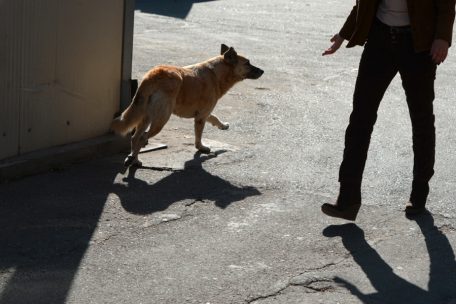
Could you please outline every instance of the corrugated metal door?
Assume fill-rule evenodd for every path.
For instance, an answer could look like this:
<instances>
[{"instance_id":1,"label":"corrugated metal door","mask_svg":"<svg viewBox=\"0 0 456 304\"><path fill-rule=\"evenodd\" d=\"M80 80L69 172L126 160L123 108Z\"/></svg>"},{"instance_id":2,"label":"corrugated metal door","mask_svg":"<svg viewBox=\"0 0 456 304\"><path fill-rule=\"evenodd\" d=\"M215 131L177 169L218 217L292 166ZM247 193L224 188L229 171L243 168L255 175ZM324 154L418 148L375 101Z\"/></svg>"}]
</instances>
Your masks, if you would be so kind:
<instances>
[{"instance_id":1,"label":"corrugated metal door","mask_svg":"<svg viewBox=\"0 0 456 304\"><path fill-rule=\"evenodd\" d=\"M108 130L110 122L119 105L121 78L123 26L123 0L33 0L0 0L0 44L0 52L2 64L8 64L8 69L0 70L1 78L0 91L0 138L1 147L0 158L48 147L86 139L103 134Z\"/></svg>"},{"instance_id":2,"label":"corrugated metal door","mask_svg":"<svg viewBox=\"0 0 456 304\"><path fill-rule=\"evenodd\" d=\"M8 1L0 0L0 159L18 154L19 138L20 110L20 89L18 84L20 80L20 74L23 69L21 62L17 58L21 55L16 53L20 48L20 39L14 39L13 32L18 30L19 24L18 20L10 15L12 11L18 12L22 7L21 1Z\"/></svg>"}]
</instances>

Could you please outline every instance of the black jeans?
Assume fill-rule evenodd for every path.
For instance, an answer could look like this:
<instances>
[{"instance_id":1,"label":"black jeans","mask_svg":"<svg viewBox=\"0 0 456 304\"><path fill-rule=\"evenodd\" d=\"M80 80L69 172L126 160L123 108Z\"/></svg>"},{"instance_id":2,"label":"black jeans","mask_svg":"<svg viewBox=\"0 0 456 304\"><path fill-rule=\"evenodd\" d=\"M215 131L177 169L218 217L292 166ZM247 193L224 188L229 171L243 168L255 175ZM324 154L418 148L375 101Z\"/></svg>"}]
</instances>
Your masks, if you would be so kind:
<instances>
[{"instance_id":1,"label":"black jeans","mask_svg":"<svg viewBox=\"0 0 456 304\"><path fill-rule=\"evenodd\" d=\"M414 52L411 33L406 31L395 32L389 27L376 20L373 25L369 35L368 40L361 58L354 94L352 111L349 124L346 130L344 155L339 174L339 182L360 186L367 156L372 131L377 118L377 113L379 105L387 88L394 77L399 71L402 81L402 85L405 91L410 117L412 122L414 159L412 196L417 196L416 200L426 198L429 190L428 183L434 173L435 149L435 133L433 108L434 92L434 83L436 72L436 66L428 52ZM418 190L423 187L427 189Z\"/></svg>"}]
</instances>

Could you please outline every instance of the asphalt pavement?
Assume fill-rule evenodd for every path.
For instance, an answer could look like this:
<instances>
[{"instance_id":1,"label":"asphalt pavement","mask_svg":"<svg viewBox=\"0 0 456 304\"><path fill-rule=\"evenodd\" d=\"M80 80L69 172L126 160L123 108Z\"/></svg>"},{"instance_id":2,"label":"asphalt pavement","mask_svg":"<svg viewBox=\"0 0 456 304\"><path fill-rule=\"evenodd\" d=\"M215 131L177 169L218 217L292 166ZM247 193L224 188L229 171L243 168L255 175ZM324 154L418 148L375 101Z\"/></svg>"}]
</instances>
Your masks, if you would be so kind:
<instances>
[{"instance_id":1,"label":"asphalt pavement","mask_svg":"<svg viewBox=\"0 0 456 304\"><path fill-rule=\"evenodd\" d=\"M448 60L438 68L435 106L437 134L436 174L432 179L428 213L415 219L407 219L403 211L411 186L413 156L410 120L399 77L393 81L382 102L372 140L363 182L363 205L355 223L325 217L320 210L321 203L334 202L338 192L338 169L342 156L344 134L351 108L351 99L362 47L341 49L334 56L322 57L321 52L330 45L329 39L342 25L352 6L350 1L221 0L217 1L151 1L139 0L135 14L133 77L139 79L151 67L158 64L188 65L218 55L222 43L232 46L266 72L259 80L247 80L235 86L217 105L214 113L231 124L229 130L223 131L208 125L202 140L212 148L213 154L201 155L193 148L193 121L173 117L152 143L165 143L168 149L140 154L143 168L126 170L123 166L123 153L0 185L0 304L103 303L303 304L310 303L395 303L456 304L456 205L456 153L456 91L455 86L456 55L452 48Z\"/></svg>"}]
</instances>

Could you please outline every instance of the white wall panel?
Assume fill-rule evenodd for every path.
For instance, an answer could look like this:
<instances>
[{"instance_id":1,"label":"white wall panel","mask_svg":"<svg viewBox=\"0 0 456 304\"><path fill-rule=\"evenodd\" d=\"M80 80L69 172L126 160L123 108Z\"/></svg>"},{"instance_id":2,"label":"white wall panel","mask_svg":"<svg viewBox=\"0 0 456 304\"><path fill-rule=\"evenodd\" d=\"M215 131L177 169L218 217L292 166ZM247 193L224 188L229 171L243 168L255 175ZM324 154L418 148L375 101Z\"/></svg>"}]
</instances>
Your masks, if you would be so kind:
<instances>
[{"instance_id":1,"label":"white wall panel","mask_svg":"<svg viewBox=\"0 0 456 304\"><path fill-rule=\"evenodd\" d=\"M3 91L4 81L0 82L0 142L1 146L0 159L18 153L23 153L43 148L77 141L97 136L106 133L114 114L119 108L121 77L123 25L123 0L0 0L0 12L7 8L9 21L0 20L0 25L7 22L12 31L6 34L6 27L0 27L0 36L6 35L12 46L0 44L0 64L8 63L10 67L8 71L0 68L0 80L9 79L14 84ZM8 131L7 136L2 136L2 128ZM6 116L10 122L1 124Z\"/></svg>"}]
</instances>

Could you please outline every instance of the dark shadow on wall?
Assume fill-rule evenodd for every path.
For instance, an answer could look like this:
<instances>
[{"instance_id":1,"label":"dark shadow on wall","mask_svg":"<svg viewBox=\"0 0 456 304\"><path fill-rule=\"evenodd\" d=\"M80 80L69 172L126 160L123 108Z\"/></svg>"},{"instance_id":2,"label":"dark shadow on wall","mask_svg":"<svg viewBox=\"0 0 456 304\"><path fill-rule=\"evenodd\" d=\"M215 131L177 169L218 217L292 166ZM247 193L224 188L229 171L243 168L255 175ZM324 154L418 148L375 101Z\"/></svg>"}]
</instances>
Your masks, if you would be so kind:
<instances>
[{"instance_id":1,"label":"dark shadow on wall","mask_svg":"<svg viewBox=\"0 0 456 304\"><path fill-rule=\"evenodd\" d=\"M136 0L135 6L137 10L147 13L167 16L177 18L185 19L189 13L194 3L207 2L217 0Z\"/></svg>"},{"instance_id":2,"label":"dark shadow on wall","mask_svg":"<svg viewBox=\"0 0 456 304\"><path fill-rule=\"evenodd\" d=\"M122 205L126 211L136 214L150 214L159 211L165 210L171 205L176 202L185 200L206 201L215 202L215 205L223 209L234 202L240 201L251 196L262 195L255 187L238 187L225 180L206 171L202 166L202 163L226 151L219 151L209 155L203 155L197 152L192 159L186 162L183 170L176 170L164 178L153 184L135 177L135 173L138 168L130 168L128 175L124 180L127 184L116 184L114 187L114 192L120 199ZM153 168L143 167L140 170Z\"/></svg>"},{"instance_id":3,"label":"dark shadow on wall","mask_svg":"<svg viewBox=\"0 0 456 304\"><path fill-rule=\"evenodd\" d=\"M357 264L362 268L377 292L372 294L364 294L355 286L342 278L336 277L335 281L348 289L352 294L356 296L364 303L402 304L407 303L419 304L442 303L448 303L452 300L456 300L456 264L454 252L447 238L434 224L434 219L429 212L415 219L424 236L430 260L430 270L428 290L423 289L411 283L396 275L393 270L366 241L363 230L354 224L349 224L327 227L323 232L324 236L331 237L340 236L345 247L352 255Z\"/></svg>"},{"instance_id":4,"label":"dark shadow on wall","mask_svg":"<svg viewBox=\"0 0 456 304\"><path fill-rule=\"evenodd\" d=\"M101 214L115 178L118 173L118 166L105 161L92 162L63 171L38 175L8 184L0 185L0 280L7 283L0 290L0 304L58 304L65 303L74 278L94 232L98 224ZM120 158L114 163L121 164Z\"/></svg>"}]
</instances>

